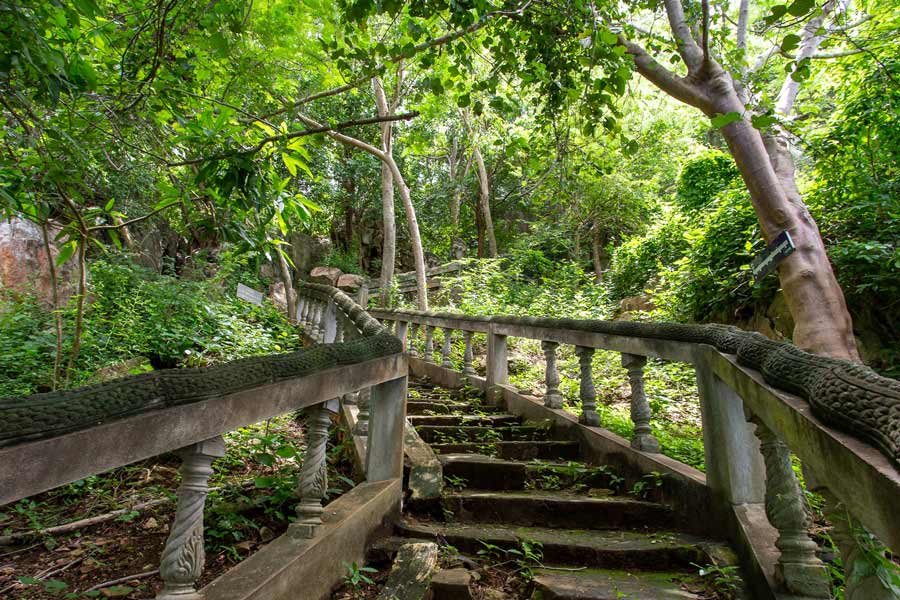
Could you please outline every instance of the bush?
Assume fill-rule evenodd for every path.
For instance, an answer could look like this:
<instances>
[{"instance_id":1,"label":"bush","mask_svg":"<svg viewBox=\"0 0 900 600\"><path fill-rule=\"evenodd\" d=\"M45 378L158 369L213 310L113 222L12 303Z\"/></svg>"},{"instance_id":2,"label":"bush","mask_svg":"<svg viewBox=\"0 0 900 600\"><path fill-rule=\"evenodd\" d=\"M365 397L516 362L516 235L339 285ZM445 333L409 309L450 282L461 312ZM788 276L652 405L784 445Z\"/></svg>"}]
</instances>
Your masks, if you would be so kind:
<instances>
[{"instance_id":1,"label":"bush","mask_svg":"<svg viewBox=\"0 0 900 600\"><path fill-rule=\"evenodd\" d=\"M678 179L675 201L680 208L687 213L693 213L711 204L718 194L722 192L740 180L740 174L731 156L718 150L711 149L685 164Z\"/></svg>"}]
</instances>

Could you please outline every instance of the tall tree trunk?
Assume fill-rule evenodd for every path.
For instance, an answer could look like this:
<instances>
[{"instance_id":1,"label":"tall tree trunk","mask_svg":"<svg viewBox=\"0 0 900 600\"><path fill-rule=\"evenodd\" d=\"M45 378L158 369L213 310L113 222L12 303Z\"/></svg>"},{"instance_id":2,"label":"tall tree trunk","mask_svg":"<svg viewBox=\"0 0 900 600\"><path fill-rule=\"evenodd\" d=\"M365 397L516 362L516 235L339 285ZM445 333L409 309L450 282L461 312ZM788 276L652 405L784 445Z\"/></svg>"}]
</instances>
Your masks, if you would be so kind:
<instances>
[{"instance_id":1,"label":"tall tree trunk","mask_svg":"<svg viewBox=\"0 0 900 600\"><path fill-rule=\"evenodd\" d=\"M483 218L483 223L491 258L496 258L498 254L497 244L494 232L490 207L490 189L488 176L480 149L476 145L473 151L473 154L477 169L479 184L479 196L481 213Z\"/></svg>"},{"instance_id":2,"label":"tall tree trunk","mask_svg":"<svg viewBox=\"0 0 900 600\"><path fill-rule=\"evenodd\" d=\"M797 191L789 153L776 152L770 157L759 131L752 126L738 92L738 87L727 72L693 39L680 0L664 0L672 32L678 42L678 50L688 69L688 77L681 77L662 66L639 46L620 37L620 41L633 56L639 73L662 90L677 99L700 109L709 117L735 113L742 116L721 130L748 190L765 240L769 243L784 230L789 232L797 249L779 265L778 271L787 304L795 321L793 340L797 346L822 355L858 361L859 357L845 300L831 267L818 229Z\"/></svg>"},{"instance_id":3,"label":"tall tree trunk","mask_svg":"<svg viewBox=\"0 0 900 600\"><path fill-rule=\"evenodd\" d=\"M592 234L592 255L595 279L595 283L600 284L603 278L603 267L601 259L601 248L602 244L601 239L601 234L599 221L596 217L593 219Z\"/></svg>"},{"instance_id":4,"label":"tall tree trunk","mask_svg":"<svg viewBox=\"0 0 900 600\"><path fill-rule=\"evenodd\" d=\"M386 162L382 161L381 166L381 179L383 236L380 293L380 305L384 308L389 307L391 290L396 258L396 230L393 175L390 168ZM381 126L382 151L386 155L392 155L392 122L384 122ZM376 78L373 82L379 116L388 112L387 101L380 80Z\"/></svg>"},{"instance_id":5,"label":"tall tree trunk","mask_svg":"<svg viewBox=\"0 0 900 600\"><path fill-rule=\"evenodd\" d=\"M287 307L288 320L293 324L297 321L296 307L297 302L296 293L293 286L293 281L289 265L286 258L283 254L280 249L276 249L278 260L280 274L282 282L285 288L285 299Z\"/></svg>"},{"instance_id":6,"label":"tall tree trunk","mask_svg":"<svg viewBox=\"0 0 900 600\"><path fill-rule=\"evenodd\" d=\"M428 311L427 288L424 255L415 209L410 196L410 191L391 153L383 152L383 162L389 168L401 197L407 217L407 224L409 229L415 269L417 288L417 303L419 310ZM376 91L376 102L379 115L385 116L389 115L386 99L380 79L376 77L373 81Z\"/></svg>"},{"instance_id":7,"label":"tall tree trunk","mask_svg":"<svg viewBox=\"0 0 900 600\"><path fill-rule=\"evenodd\" d=\"M77 252L79 273L78 290L78 295L76 305L76 311L72 342L66 374L65 381L68 384L73 373L80 350L83 328L85 306L87 277L86 268L86 251L88 240L87 235L79 240Z\"/></svg>"},{"instance_id":8,"label":"tall tree trunk","mask_svg":"<svg viewBox=\"0 0 900 600\"><path fill-rule=\"evenodd\" d=\"M52 389L57 389L60 381L63 345L63 327L62 316L59 304L59 289L58 278L56 269L55 260L51 252L51 247L49 237L49 227L46 221L40 222L43 244L48 263L48 269L51 281L52 305L54 319L55 341L55 348L54 363L52 379Z\"/></svg>"}]
</instances>

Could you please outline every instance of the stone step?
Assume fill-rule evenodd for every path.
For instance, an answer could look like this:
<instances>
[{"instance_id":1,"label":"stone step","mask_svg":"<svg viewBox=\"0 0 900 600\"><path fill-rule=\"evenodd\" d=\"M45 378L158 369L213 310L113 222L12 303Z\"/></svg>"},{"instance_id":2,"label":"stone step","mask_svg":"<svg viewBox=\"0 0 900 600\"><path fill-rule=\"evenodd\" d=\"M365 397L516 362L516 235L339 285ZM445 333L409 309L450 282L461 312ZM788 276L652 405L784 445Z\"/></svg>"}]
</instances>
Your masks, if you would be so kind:
<instances>
[{"instance_id":1,"label":"stone step","mask_svg":"<svg viewBox=\"0 0 900 600\"><path fill-rule=\"evenodd\" d=\"M417 427L422 426L480 426L491 427L515 425L520 423L521 418L513 415L503 414L494 414L492 415L412 415L408 417L411 424Z\"/></svg>"},{"instance_id":2,"label":"stone step","mask_svg":"<svg viewBox=\"0 0 900 600\"><path fill-rule=\"evenodd\" d=\"M670 532L645 533L632 531L560 529L537 527L518 527L499 524L467 524L418 521L405 517L397 524L397 533L402 536L443 540L464 553L475 554L489 544L507 550L520 548L522 541L540 542L544 564L562 564L613 569L679 570L694 571L694 564L707 564L711 562L710 554L719 551L720 544L685 534Z\"/></svg>"},{"instance_id":3,"label":"stone step","mask_svg":"<svg viewBox=\"0 0 900 600\"><path fill-rule=\"evenodd\" d=\"M488 456L476 454L442 454L437 456L442 464L444 478L460 478L464 487L488 490L508 490L523 489L527 476L527 465L523 463L508 461Z\"/></svg>"},{"instance_id":4,"label":"stone step","mask_svg":"<svg viewBox=\"0 0 900 600\"><path fill-rule=\"evenodd\" d=\"M419 401L407 400L407 416L436 414L445 415L468 412L472 409L467 404L436 401Z\"/></svg>"},{"instance_id":5,"label":"stone step","mask_svg":"<svg viewBox=\"0 0 900 600\"><path fill-rule=\"evenodd\" d=\"M578 442L549 440L551 441L506 441L475 443L430 444L435 452L441 454L486 454L485 449L486 444L493 446L492 453L500 458L511 460L549 459L564 460L578 460L580 456L580 448Z\"/></svg>"},{"instance_id":6,"label":"stone step","mask_svg":"<svg viewBox=\"0 0 900 600\"><path fill-rule=\"evenodd\" d=\"M624 598L630 600L698 600L703 597L689 590L702 590L695 576L684 573L651 571L652 572L633 572L597 569L571 572L543 569L534 569L534 589L531 600L620 600Z\"/></svg>"},{"instance_id":7,"label":"stone step","mask_svg":"<svg viewBox=\"0 0 900 600\"><path fill-rule=\"evenodd\" d=\"M538 491L498 492L464 490L459 492L445 492L443 500L444 507L453 513L453 521L458 522L504 523L516 526L543 527L574 529L654 529L671 527L674 518L671 509L663 505L621 497L593 498L570 493Z\"/></svg>"},{"instance_id":8,"label":"stone step","mask_svg":"<svg viewBox=\"0 0 900 600\"><path fill-rule=\"evenodd\" d=\"M550 429L542 426L526 425L493 427L485 426L457 426L435 425L417 425L416 429L422 439L429 444L436 443L454 443L463 441L486 442L503 440L510 441L516 440L521 441L547 440L550 435Z\"/></svg>"}]
</instances>

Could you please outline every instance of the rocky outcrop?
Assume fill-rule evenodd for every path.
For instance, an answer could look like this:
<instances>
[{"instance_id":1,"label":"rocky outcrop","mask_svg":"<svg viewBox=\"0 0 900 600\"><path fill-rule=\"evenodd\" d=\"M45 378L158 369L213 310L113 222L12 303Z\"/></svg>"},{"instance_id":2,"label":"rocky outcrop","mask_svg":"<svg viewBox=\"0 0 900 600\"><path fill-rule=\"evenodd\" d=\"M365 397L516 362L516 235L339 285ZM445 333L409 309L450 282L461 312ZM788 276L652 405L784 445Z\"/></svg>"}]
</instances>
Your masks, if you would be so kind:
<instances>
[{"instance_id":1,"label":"rocky outcrop","mask_svg":"<svg viewBox=\"0 0 900 600\"><path fill-rule=\"evenodd\" d=\"M341 277L342 273L340 269L333 267L314 267L309 274L309 281L315 283L327 285L336 287L339 279Z\"/></svg>"},{"instance_id":2,"label":"rocky outcrop","mask_svg":"<svg viewBox=\"0 0 900 600\"><path fill-rule=\"evenodd\" d=\"M330 240L323 238L314 237L301 233L291 233L290 239L291 247L291 258L292 258L300 279L307 279L314 266L327 256L332 247Z\"/></svg>"},{"instance_id":3,"label":"rocky outcrop","mask_svg":"<svg viewBox=\"0 0 900 600\"><path fill-rule=\"evenodd\" d=\"M48 306L52 305L52 282L49 263L44 246L40 228L29 221L17 217L7 221L0 221L0 286L19 292L33 291L41 302ZM63 303L71 292L69 286L62 284L70 279L75 270L74 261L70 261L61 267L56 268L60 285L60 299ZM51 260L56 260L59 251L52 239L56 232L51 232Z\"/></svg>"}]
</instances>

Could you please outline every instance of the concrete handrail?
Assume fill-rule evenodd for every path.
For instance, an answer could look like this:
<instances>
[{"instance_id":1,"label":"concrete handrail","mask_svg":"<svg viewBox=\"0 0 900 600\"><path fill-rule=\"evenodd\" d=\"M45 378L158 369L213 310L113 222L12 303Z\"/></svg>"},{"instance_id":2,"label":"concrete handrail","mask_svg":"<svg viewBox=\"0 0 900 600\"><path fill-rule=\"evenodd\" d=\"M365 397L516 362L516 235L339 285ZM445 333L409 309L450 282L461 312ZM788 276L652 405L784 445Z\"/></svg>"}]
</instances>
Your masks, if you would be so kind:
<instances>
[{"instance_id":1,"label":"concrete handrail","mask_svg":"<svg viewBox=\"0 0 900 600\"><path fill-rule=\"evenodd\" d=\"M702 411L708 484L714 503L725 513L740 505L763 504L779 534L780 558L776 568L784 587L814 597L825 597L824 572L814 555L814 545L806 534L809 518L802 491L789 463L791 452L803 461L808 487L838 502L889 547L900 551L900 470L900 382L879 375L865 366L809 354L791 345L728 326L490 316L396 310L370 310L374 317L397 324L397 335L413 354L410 340L421 327L429 340L435 327L465 333L464 373L472 373L471 336L477 332L487 335L486 383L489 387L507 385L507 337L541 340L547 361L545 406L561 408L555 359L558 344L574 344L582 364L582 424L596 425L589 359L595 347L620 352L632 382L632 415L636 425L632 448L646 452L658 449L648 427L650 414L643 393L643 364L646 356L691 363L696 369ZM425 361L433 360L426 350Z\"/></svg>"},{"instance_id":2,"label":"concrete handrail","mask_svg":"<svg viewBox=\"0 0 900 600\"><path fill-rule=\"evenodd\" d=\"M307 448L297 488L297 521L290 526L289 535L312 538L320 526L325 494L324 472L328 429L340 398L364 389L370 409L366 478L370 483L401 478L407 366L400 342L343 292L315 284L305 284L299 297L306 316L315 315L306 325L331 334L327 342L290 353L248 358L206 368L164 370L71 390L0 400L0 506L95 474L174 450L183 458L175 519L161 559L160 573L165 585L157 600L203 597L193 589L203 570L203 511L214 459L225 455L223 433L300 409L308 410Z\"/></svg>"}]
</instances>

